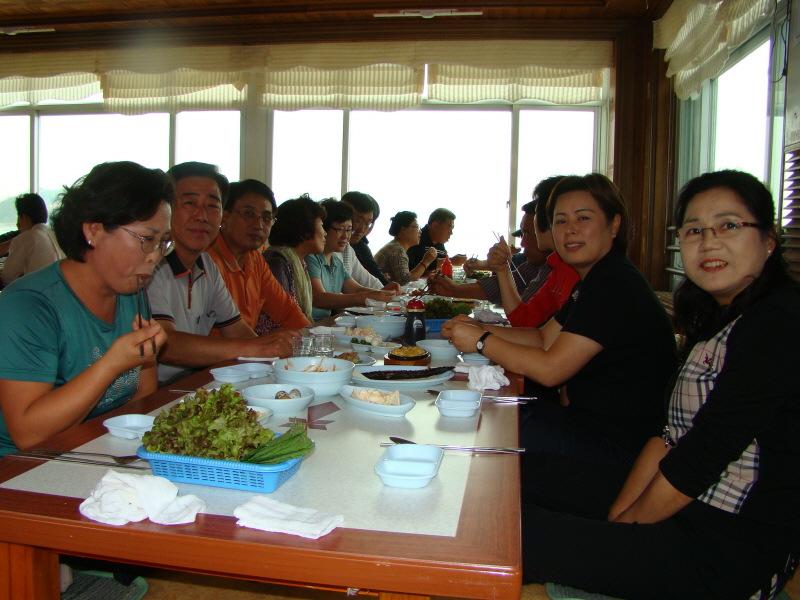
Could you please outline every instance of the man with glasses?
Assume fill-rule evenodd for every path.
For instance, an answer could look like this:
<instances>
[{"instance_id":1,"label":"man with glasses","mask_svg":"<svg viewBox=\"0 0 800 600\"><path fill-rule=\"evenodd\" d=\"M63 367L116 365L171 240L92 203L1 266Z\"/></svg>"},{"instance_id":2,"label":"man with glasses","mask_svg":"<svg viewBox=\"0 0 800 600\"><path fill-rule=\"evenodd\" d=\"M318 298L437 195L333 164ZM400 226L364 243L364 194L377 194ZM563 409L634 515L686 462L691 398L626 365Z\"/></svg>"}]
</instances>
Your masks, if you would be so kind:
<instances>
[{"instance_id":1,"label":"man with glasses","mask_svg":"<svg viewBox=\"0 0 800 600\"><path fill-rule=\"evenodd\" d=\"M300 329L310 324L298 306L275 278L260 251L267 241L277 207L272 190L265 184L257 180L249 179L231 184L222 217L220 234L207 251L218 267L226 286L238 308L243 320L260 335L281 327Z\"/></svg>"},{"instance_id":2,"label":"man with glasses","mask_svg":"<svg viewBox=\"0 0 800 600\"><path fill-rule=\"evenodd\" d=\"M168 334L168 340L159 353L159 384L165 385L188 374L191 369L204 368L222 361L241 357L286 357L292 354L292 339L300 335L297 330L280 329L263 336L257 336L252 327L244 321L214 261L205 251L215 241L220 229L224 204L230 184L214 164L187 162L175 166L168 172L175 184L176 196L172 203L171 234L175 250L163 258L154 271L148 288L154 317ZM213 328L218 329L222 337L209 337Z\"/></svg>"}]
</instances>

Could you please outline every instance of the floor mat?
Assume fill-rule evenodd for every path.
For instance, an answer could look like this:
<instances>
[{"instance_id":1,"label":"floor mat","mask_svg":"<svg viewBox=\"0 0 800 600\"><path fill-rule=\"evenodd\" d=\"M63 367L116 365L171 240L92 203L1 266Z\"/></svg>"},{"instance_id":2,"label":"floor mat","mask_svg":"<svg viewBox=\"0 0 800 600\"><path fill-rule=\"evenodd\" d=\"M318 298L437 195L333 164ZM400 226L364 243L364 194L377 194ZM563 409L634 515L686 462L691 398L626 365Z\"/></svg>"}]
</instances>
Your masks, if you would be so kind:
<instances>
[{"instance_id":1,"label":"floor mat","mask_svg":"<svg viewBox=\"0 0 800 600\"><path fill-rule=\"evenodd\" d=\"M73 576L74 582L61 596L61 600L140 600L148 591L147 582L141 577L137 577L128 587L117 582L111 573L100 571L75 571Z\"/></svg>"}]
</instances>

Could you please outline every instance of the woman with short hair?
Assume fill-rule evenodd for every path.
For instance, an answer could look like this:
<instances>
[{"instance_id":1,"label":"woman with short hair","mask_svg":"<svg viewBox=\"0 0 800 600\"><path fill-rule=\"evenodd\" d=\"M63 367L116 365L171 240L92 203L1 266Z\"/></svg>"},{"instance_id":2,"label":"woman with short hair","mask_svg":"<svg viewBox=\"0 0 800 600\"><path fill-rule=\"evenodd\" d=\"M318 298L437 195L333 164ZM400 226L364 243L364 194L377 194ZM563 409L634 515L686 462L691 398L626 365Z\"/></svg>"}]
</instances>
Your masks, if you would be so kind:
<instances>
[{"instance_id":1,"label":"woman with short hair","mask_svg":"<svg viewBox=\"0 0 800 600\"><path fill-rule=\"evenodd\" d=\"M140 320L136 296L158 261L170 250L170 205L174 192L170 179L159 169L148 169L132 162L101 163L66 191L51 219L56 237L67 258L11 283L0 297L0 345L4 350L0 373L0 455L36 445L53 435L157 390L156 355L167 336L155 321Z\"/></svg>"},{"instance_id":2,"label":"woman with short hair","mask_svg":"<svg viewBox=\"0 0 800 600\"><path fill-rule=\"evenodd\" d=\"M427 264L436 259L438 254L436 248L431 247L426 252L421 262L409 269L408 249L415 245L419 244L421 235L416 213L409 211L400 211L392 218L389 233L394 239L379 250L374 258L385 274L393 281L403 285L420 278L424 274Z\"/></svg>"}]
</instances>

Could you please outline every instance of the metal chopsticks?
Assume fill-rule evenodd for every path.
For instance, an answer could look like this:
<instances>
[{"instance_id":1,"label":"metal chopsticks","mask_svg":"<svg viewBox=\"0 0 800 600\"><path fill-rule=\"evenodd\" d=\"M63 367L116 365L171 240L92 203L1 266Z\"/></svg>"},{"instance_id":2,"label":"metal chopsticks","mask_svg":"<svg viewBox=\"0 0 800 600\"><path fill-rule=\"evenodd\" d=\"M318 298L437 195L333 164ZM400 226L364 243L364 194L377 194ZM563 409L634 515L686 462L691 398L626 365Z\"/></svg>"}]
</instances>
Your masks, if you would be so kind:
<instances>
[{"instance_id":1,"label":"metal chopsticks","mask_svg":"<svg viewBox=\"0 0 800 600\"><path fill-rule=\"evenodd\" d=\"M36 454L30 454L22 452L18 452L7 457L9 458L18 458L47 461L65 462L98 466L102 466L114 468L121 468L137 470L150 470L150 467L130 465L120 464L96 460L85 459L76 457L66 456L47 456Z\"/></svg>"},{"instance_id":2,"label":"metal chopsticks","mask_svg":"<svg viewBox=\"0 0 800 600\"><path fill-rule=\"evenodd\" d=\"M472 446L442 445L434 445L435 447L447 450L469 451L479 453L490 453L513 454L520 454L525 452L525 448L505 447L494 447ZM394 442L385 442L380 444L381 447L395 446Z\"/></svg>"},{"instance_id":3,"label":"metal chopsticks","mask_svg":"<svg viewBox=\"0 0 800 600\"><path fill-rule=\"evenodd\" d=\"M151 310L146 285L143 278L139 276L140 286L139 291L137 294L137 306L139 313L138 323L141 330L142 324L142 317L143 307L146 307L147 311L147 319L149 322L152 318ZM153 337L150 338L154 357L157 353L157 350L155 341ZM140 356L144 358L144 353L143 344L140 344Z\"/></svg>"},{"instance_id":4,"label":"metal chopsticks","mask_svg":"<svg viewBox=\"0 0 800 600\"><path fill-rule=\"evenodd\" d=\"M518 268L513 262L510 258L507 261L507 262L512 272L512 277L514 273L519 277L523 284L523 285L527 286L527 283ZM498 242L501 242L501 237L497 232L493 232Z\"/></svg>"}]
</instances>

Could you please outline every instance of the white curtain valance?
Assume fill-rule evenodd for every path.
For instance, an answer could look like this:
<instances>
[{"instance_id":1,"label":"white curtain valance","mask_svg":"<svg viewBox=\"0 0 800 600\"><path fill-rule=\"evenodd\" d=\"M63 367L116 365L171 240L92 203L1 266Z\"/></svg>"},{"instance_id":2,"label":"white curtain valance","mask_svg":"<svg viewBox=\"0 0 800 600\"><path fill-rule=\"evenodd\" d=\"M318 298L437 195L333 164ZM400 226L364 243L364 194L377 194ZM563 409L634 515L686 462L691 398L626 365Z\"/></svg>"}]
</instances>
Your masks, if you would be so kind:
<instances>
[{"instance_id":1,"label":"white curtain valance","mask_svg":"<svg viewBox=\"0 0 800 600\"><path fill-rule=\"evenodd\" d=\"M749 38L756 23L771 11L771 3L767 0L675 0L662 19L654 23L654 47L667 49L665 58L669 63L667 76L675 76L675 90L678 97L684 100L699 92L704 81L718 76L722 71L731 51Z\"/></svg>"},{"instance_id":2,"label":"white curtain valance","mask_svg":"<svg viewBox=\"0 0 800 600\"><path fill-rule=\"evenodd\" d=\"M325 107L397 110L420 104L424 82L424 64L429 64L436 76L431 98L455 102L491 99L534 99L580 103L599 99L597 82L613 62L612 42L551 40L505 41L443 42L336 43L238 47L148 48L74 52L0 55L0 106L22 101L34 103L46 98L79 100L102 89L105 105L109 110L130 114L158 111L238 108L246 104L247 84L256 85L264 106L284 110Z\"/></svg>"}]
</instances>

